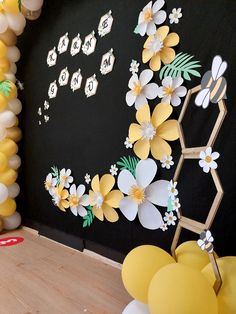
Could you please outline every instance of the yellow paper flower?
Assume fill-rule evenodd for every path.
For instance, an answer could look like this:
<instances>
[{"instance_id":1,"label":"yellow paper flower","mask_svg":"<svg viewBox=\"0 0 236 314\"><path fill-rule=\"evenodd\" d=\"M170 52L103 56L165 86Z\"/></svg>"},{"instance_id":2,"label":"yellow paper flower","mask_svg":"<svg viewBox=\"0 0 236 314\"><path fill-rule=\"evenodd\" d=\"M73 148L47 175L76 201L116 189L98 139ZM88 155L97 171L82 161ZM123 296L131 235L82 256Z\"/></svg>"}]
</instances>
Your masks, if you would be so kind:
<instances>
[{"instance_id":1,"label":"yellow paper flower","mask_svg":"<svg viewBox=\"0 0 236 314\"><path fill-rule=\"evenodd\" d=\"M63 184L60 184L59 186L55 188L55 194L53 195L53 199L54 203L60 210L65 212L66 210L64 209L69 208L69 201L67 199L69 195L68 191L65 189Z\"/></svg>"},{"instance_id":2,"label":"yellow paper flower","mask_svg":"<svg viewBox=\"0 0 236 314\"><path fill-rule=\"evenodd\" d=\"M115 180L113 176L109 174L104 174L99 181L99 176L97 175L93 178L91 184L92 190L89 191L89 202L93 209L92 209L94 214L99 220L104 221L104 215L106 219L111 222L115 222L120 218L114 208L119 208L119 204L124 195L118 190L112 190L115 184Z\"/></svg>"},{"instance_id":3,"label":"yellow paper flower","mask_svg":"<svg viewBox=\"0 0 236 314\"><path fill-rule=\"evenodd\" d=\"M175 51L172 47L176 46L179 42L179 38L178 34L174 33L169 33L169 26L163 26L159 27L155 34L148 37L148 38L144 44L144 49L142 55L142 59L145 64L150 60L149 67L154 71L160 70L161 66L161 62L168 64L172 62L175 58Z\"/></svg>"},{"instance_id":4,"label":"yellow paper flower","mask_svg":"<svg viewBox=\"0 0 236 314\"><path fill-rule=\"evenodd\" d=\"M166 141L173 141L179 139L178 124L178 120L167 120L171 114L173 110L172 106L164 103L159 103L155 108L151 117L149 105L147 104L144 105L137 110L136 114L136 118L139 124L134 123L130 125L129 132L129 137L132 142L136 142L134 146L134 151L137 156L141 159L146 159L151 151L152 156L157 160L161 160L165 156L170 156L172 151L170 146Z\"/></svg>"}]
</instances>

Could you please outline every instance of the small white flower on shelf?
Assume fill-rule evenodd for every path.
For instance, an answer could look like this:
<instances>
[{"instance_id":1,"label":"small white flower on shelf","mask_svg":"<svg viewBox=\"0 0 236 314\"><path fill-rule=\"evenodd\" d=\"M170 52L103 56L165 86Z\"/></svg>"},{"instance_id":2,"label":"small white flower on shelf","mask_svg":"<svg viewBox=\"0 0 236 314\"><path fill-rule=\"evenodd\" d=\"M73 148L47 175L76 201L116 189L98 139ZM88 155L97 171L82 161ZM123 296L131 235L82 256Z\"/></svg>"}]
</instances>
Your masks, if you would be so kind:
<instances>
[{"instance_id":1,"label":"small white flower on shelf","mask_svg":"<svg viewBox=\"0 0 236 314\"><path fill-rule=\"evenodd\" d=\"M165 213L164 222L165 220L168 226L173 225L173 227L176 223L175 220L176 222L177 218L174 214L173 212L167 212Z\"/></svg>"},{"instance_id":2,"label":"small white flower on shelf","mask_svg":"<svg viewBox=\"0 0 236 314\"><path fill-rule=\"evenodd\" d=\"M179 23L179 19L182 18L182 11L181 13L182 9L180 8L176 9L175 7L172 11L173 12L169 15L170 23L170 24L174 24L173 23L177 24Z\"/></svg>"},{"instance_id":3,"label":"small white flower on shelf","mask_svg":"<svg viewBox=\"0 0 236 314\"><path fill-rule=\"evenodd\" d=\"M131 106L135 104L135 109L139 109L142 105L147 104L147 99L154 99L157 97L158 93L158 85L155 83L148 83L152 80L154 73L149 69L145 69L147 70L142 71L139 77L137 74L133 74L129 81L128 86L130 90L130 91L127 92L126 97L126 102L128 106Z\"/></svg>"},{"instance_id":4,"label":"small white flower on shelf","mask_svg":"<svg viewBox=\"0 0 236 314\"><path fill-rule=\"evenodd\" d=\"M89 174L87 172L84 178L87 185L88 184L91 182L91 178Z\"/></svg>"},{"instance_id":5,"label":"small white flower on shelf","mask_svg":"<svg viewBox=\"0 0 236 314\"><path fill-rule=\"evenodd\" d=\"M181 209L181 205L179 201L179 198L174 198L176 199L172 200L172 206L174 211L178 212L179 210L180 207Z\"/></svg>"},{"instance_id":6,"label":"small white flower on shelf","mask_svg":"<svg viewBox=\"0 0 236 314\"><path fill-rule=\"evenodd\" d=\"M220 154L217 152L212 152L212 148L210 147L208 147L205 151L201 151L199 157L202 160L199 160L199 164L202 169L203 167L203 171L208 174L211 169L216 169L218 166L215 160L219 158Z\"/></svg>"},{"instance_id":7,"label":"small white flower on shelf","mask_svg":"<svg viewBox=\"0 0 236 314\"><path fill-rule=\"evenodd\" d=\"M132 75L136 73L138 73L140 64L135 60L131 60L133 61L131 62L129 71L133 74Z\"/></svg>"},{"instance_id":8,"label":"small white flower on shelf","mask_svg":"<svg viewBox=\"0 0 236 314\"><path fill-rule=\"evenodd\" d=\"M164 224L159 228L163 231L167 231L168 229L168 227L166 223Z\"/></svg>"},{"instance_id":9,"label":"small white flower on shelf","mask_svg":"<svg viewBox=\"0 0 236 314\"><path fill-rule=\"evenodd\" d=\"M83 194L85 193L85 187L83 184L79 185L76 189L76 185L74 183L70 188L70 193L68 198L69 202L69 205L72 213L76 216L79 214L79 216L83 217L87 215L87 210L83 207L89 205L89 197L87 194Z\"/></svg>"},{"instance_id":10,"label":"small white flower on shelf","mask_svg":"<svg viewBox=\"0 0 236 314\"><path fill-rule=\"evenodd\" d=\"M64 167L60 172L60 184L63 184L65 188L69 188L71 183L73 182L73 177L71 175L71 171L69 168L67 171Z\"/></svg>"},{"instance_id":11,"label":"small white flower on shelf","mask_svg":"<svg viewBox=\"0 0 236 314\"><path fill-rule=\"evenodd\" d=\"M126 139L124 143L125 147L128 149L133 147L133 145L129 138L130 137L126 137Z\"/></svg>"},{"instance_id":12,"label":"small white flower on shelf","mask_svg":"<svg viewBox=\"0 0 236 314\"><path fill-rule=\"evenodd\" d=\"M176 189L177 183L178 182L174 182L172 179L169 183L168 188L168 194L171 199L174 200L175 198L178 194L178 190Z\"/></svg>"},{"instance_id":13,"label":"small white flower on shelf","mask_svg":"<svg viewBox=\"0 0 236 314\"><path fill-rule=\"evenodd\" d=\"M170 104L175 107L179 106L181 104L181 100L180 98L185 96L187 93L187 88L183 86L182 85L184 81L181 77L172 78L171 76L167 76L162 80L162 84L163 85L158 88L158 97L161 98L163 103L166 103Z\"/></svg>"},{"instance_id":14,"label":"small white flower on shelf","mask_svg":"<svg viewBox=\"0 0 236 314\"><path fill-rule=\"evenodd\" d=\"M172 156L164 156L162 160L161 158L161 167L163 168L170 169L172 165L173 166L174 165L173 158Z\"/></svg>"},{"instance_id":15,"label":"small white flower on shelf","mask_svg":"<svg viewBox=\"0 0 236 314\"><path fill-rule=\"evenodd\" d=\"M118 172L118 168L117 168L116 164L112 165L111 164L110 172L112 176L116 176Z\"/></svg>"}]
</instances>

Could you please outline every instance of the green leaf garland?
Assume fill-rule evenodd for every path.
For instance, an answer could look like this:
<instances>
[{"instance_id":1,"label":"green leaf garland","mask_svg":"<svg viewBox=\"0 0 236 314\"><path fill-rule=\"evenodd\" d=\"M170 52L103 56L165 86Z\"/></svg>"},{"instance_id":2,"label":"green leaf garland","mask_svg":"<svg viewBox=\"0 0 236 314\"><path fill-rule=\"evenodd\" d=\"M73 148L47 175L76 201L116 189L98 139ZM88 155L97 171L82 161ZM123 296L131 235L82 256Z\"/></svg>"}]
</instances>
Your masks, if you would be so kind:
<instances>
[{"instance_id":1,"label":"green leaf garland","mask_svg":"<svg viewBox=\"0 0 236 314\"><path fill-rule=\"evenodd\" d=\"M138 158L129 156L128 157L124 157L124 156L119 159L121 160L117 162L118 167L119 165L120 171L125 169L131 172L134 177L136 177L135 173L136 167L138 163L140 160Z\"/></svg>"},{"instance_id":2,"label":"green leaf garland","mask_svg":"<svg viewBox=\"0 0 236 314\"><path fill-rule=\"evenodd\" d=\"M87 209L87 215L83 217L83 228L90 227L93 222L95 216L94 215L92 211L92 206L90 205L86 207Z\"/></svg>"},{"instance_id":3,"label":"green leaf garland","mask_svg":"<svg viewBox=\"0 0 236 314\"><path fill-rule=\"evenodd\" d=\"M0 93L2 93L5 97L9 97L12 89L11 86L11 81L9 80L4 80L0 82Z\"/></svg>"}]
</instances>

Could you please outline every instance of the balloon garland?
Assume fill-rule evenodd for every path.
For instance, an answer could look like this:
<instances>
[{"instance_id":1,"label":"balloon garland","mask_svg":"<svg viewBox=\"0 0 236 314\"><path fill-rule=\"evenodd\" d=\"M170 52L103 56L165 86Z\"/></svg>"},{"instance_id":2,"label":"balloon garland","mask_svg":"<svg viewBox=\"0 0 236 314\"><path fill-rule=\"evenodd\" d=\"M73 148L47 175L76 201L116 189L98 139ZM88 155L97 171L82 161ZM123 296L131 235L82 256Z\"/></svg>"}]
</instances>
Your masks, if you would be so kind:
<instances>
[{"instance_id":1,"label":"balloon garland","mask_svg":"<svg viewBox=\"0 0 236 314\"><path fill-rule=\"evenodd\" d=\"M21 102L17 97L16 77L15 75L17 70L16 63L20 58L20 51L16 46L17 38L24 30L26 23L26 19L34 20L39 17L44 0L3 0L0 4L0 233L3 229L8 230L12 230L18 227L21 223L21 216L16 210L16 203L15 198L20 194L20 188L16 181L18 176L17 171L21 164L21 158L17 155L18 149L17 143L21 140L22 134L18 124L18 120L17 115L21 112L22 108Z\"/></svg>"}]
</instances>

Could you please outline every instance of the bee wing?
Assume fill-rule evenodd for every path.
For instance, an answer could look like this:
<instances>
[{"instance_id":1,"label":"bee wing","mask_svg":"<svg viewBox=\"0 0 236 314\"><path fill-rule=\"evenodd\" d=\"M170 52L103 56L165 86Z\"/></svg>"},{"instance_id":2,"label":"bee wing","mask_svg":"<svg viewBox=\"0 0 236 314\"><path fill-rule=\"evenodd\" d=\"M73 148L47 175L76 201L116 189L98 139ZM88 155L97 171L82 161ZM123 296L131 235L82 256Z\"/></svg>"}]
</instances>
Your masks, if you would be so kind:
<instances>
[{"instance_id":1,"label":"bee wing","mask_svg":"<svg viewBox=\"0 0 236 314\"><path fill-rule=\"evenodd\" d=\"M199 239L197 242L199 247L203 250L205 249L205 242L203 240Z\"/></svg>"},{"instance_id":2,"label":"bee wing","mask_svg":"<svg viewBox=\"0 0 236 314\"><path fill-rule=\"evenodd\" d=\"M221 56L215 56L213 60L212 67L212 76L214 80L216 80L222 76L226 70L227 68L227 62L222 60Z\"/></svg>"},{"instance_id":3,"label":"bee wing","mask_svg":"<svg viewBox=\"0 0 236 314\"><path fill-rule=\"evenodd\" d=\"M200 107L201 105L204 109L208 107L210 100L210 89L206 88L208 89L204 89L200 91L197 95L195 99L195 104Z\"/></svg>"},{"instance_id":4,"label":"bee wing","mask_svg":"<svg viewBox=\"0 0 236 314\"><path fill-rule=\"evenodd\" d=\"M206 231L206 238L209 242L213 242L214 240L214 239L210 231L208 231L210 230Z\"/></svg>"}]
</instances>

